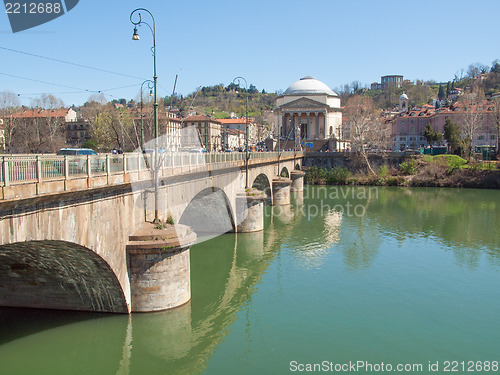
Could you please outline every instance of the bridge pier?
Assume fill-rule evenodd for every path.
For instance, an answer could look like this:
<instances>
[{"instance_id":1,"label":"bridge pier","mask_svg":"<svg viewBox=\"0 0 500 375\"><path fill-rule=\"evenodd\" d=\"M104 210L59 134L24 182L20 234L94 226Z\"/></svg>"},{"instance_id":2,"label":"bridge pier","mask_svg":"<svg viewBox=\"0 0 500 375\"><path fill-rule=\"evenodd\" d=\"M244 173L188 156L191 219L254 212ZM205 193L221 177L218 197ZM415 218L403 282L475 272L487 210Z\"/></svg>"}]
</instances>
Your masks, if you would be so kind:
<instances>
[{"instance_id":1,"label":"bridge pier","mask_svg":"<svg viewBox=\"0 0 500 375\"><path fill-rule=\"evenodd\" d=\"M191 299L190 288L190 247L196 240L196 234L188 227L180 224L169 226L165 229L158 229L154 224L145 223L134 235L130 236L127 246L127 263L130 281L131 295L131 312L149 312L170 309L187 303Z\"/></svg>"},{"instance_id":2,"label":"bridge pier","mask_svg":"<svg viewBox=\"0 0 500 375\"><path fill-rule=\"evenodd\" d=\"M304 189L304 180L305 172L297 170L293 170L290 174L291 182L292 180L291 187L292 188L290 188L292 192L302 192Z\"/></svg>"},{"instance_id":3,"label":"bridge pier","mask_svg":"<svg viewBox=\"0 0 500 375\"><path fill-rule=\"evenodd\" d=\"M289 178L279 177L272 180L273 205L277 206L284 205L290 205L290 187L292 182Z\"/></svg>"},{"instance_id":4,"label":"bridge pier","mask_svg":"<svg viewBox=\"0 0 500 375\"><path fill-rule=\"evenodd\" d=\"M252 188L246 189L245 193L237 196L237 201L236 206L244 214L246 210L246 216L237 227L237 233L244 233L262 231L264 228L264 202L267 198L265 192Z\"/></svg>"}]
</instances>

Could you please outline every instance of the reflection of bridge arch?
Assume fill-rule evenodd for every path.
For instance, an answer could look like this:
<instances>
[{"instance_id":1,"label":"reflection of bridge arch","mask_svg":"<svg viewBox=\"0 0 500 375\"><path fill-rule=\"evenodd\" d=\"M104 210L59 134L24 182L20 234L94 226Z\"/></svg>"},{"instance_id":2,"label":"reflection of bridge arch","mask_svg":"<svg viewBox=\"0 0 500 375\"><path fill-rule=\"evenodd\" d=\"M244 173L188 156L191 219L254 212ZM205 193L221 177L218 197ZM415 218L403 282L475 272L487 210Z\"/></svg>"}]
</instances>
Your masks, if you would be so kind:
<instances>
[{"instance_id":1,"label":"reflection of bridge arch","mask_svg":"<svg viewBox=\"0 0 500 375\"><path fill-rule=\"evenodd\" d=\"M79 244L63 241L26 241L0 245L0 305L28 307L50 307L56 309L83 310L83 311L128 312L124 293L115 274L106 261L93 251Z\"/></svg>"},{"instance_id":2,"label":"reflection of bridge arch","mask_svg":"<svg viewBox=\"0 0 500 375\"><path fill-rule=\"evenodd\" d=\"M180 217L179 223L187 225L197 233L209 232L222 234L234 230L235 226L235 213L230 201L226 194L221 188L215 187L210 187L202 190L192 198Z\"/></svg>"}]
</instances>

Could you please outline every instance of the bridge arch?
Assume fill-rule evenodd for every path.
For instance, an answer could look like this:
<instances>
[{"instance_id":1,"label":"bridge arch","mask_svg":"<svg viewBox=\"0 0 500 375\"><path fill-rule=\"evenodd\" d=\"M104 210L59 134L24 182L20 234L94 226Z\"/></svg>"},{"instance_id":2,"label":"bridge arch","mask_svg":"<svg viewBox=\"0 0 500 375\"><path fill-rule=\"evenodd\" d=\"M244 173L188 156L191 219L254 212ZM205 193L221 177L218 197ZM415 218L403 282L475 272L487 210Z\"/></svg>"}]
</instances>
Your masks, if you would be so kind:
<instances>
[{"instance_id":1,"label":"bridge arch","mask_svg":"<svg viewBox=\"0 0 500 375\"><path fill-rule=\"evenodd\" d=\"M301 170L301 167L299 163L297 163L294 168L296 170Z\"/></svg>"},{"instance_id":2,"label":"bridge arch","mask_svg":"<svg viewBox=\"0 0 500 375\"><path fill-rule=\"evenodd\" d=\"M283 177L290 178L290 174L288 169L286 168L288 167L283 167L280 172L280 176Z\"/></svg>"},{"instance_id":3,"label":"bridge arch","mask_svg":"<svg viewBox=\"0 0 500 375\"><path fill-rule=\"evenodd\" d=\"M271 183L268 177L265 173L260 173L254 180L252 184L252 188L255 188L266 193L268 199L272 197L272 192Z\"/></svg>"},{"instance_id":4,"label":"bridge arch","mask_svg":"<svg viewBox=\"0 0 500 375\"><path fill-rule=\"evenodd\" d=\"M0 305L9 306L104 312L128 313L127 302L121 286L115 274L106 261L93 251L83 246L71 242L55 240L20 242L0 245Z\"/></svg>"},{"instance_id":5,"label":"bridge arch","mask_svg":"<svg viewBox=\"0 0 500 375\"><path fill-rule=\"evenodd\" d=\"M227 195L221 188L215 187L210 187L202 190L191 199L181 216L179 223L188 226L197 233L202 233L221 234L235 230L235 215L230 201Z\"/></svg>"}]
</instances>

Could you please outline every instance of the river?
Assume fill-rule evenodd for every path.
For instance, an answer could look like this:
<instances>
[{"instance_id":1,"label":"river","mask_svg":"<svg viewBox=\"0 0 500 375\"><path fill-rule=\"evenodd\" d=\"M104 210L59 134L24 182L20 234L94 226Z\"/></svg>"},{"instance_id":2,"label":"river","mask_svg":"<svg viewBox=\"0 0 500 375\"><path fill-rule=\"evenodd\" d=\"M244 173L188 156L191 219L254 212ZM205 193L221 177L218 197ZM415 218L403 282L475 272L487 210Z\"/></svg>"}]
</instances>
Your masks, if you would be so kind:
<instances>
[{"instance_id":1,"label":"river","mask_svg":"<svg viewBox=\"0 0 500 375\"><path fill-rule=\"evenodd\" d=\"M327 187L307 186L303 198L294 197L290 207L265 207L265 232L244 234L227 234L211 239L202 238L191 250L192 300L187 304L171 311L127 316L9 308L0 308L0 374L283 374L304 372L308 369L345 373L352 372L355 364L358 373L373 373L391 369L396 373L468 373L473 367L476 373L499 373L500 343L500 192L496 190L409 188Z\"/></svg>"}]
</instances>

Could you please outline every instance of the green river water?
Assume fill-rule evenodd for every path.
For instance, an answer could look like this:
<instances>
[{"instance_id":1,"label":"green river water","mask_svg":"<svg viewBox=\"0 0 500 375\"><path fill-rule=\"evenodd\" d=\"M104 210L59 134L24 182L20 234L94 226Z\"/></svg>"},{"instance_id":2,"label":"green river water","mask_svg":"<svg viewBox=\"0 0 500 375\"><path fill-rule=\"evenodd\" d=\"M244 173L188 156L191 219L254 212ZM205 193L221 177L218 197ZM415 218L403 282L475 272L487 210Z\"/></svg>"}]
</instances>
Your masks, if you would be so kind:
<instances>
[{"instance_id":1,"label":"green river water","mask_svg":"<svg viewBox=\"0 0 500 375\"><path fill-rule=\"evenodd\" d=\"M191 302L171 311L126 316L7 308L0 309L0 374L279 374L319 372L372 374L391 371L397 374L500 374L500 192L492 190L418 189L350 187L306 187L304 198L294 197L291 207L265 207L266 223L264 232L245 234L227 234L198 243L191 248Z\"/></svg>"}]
</instances>

